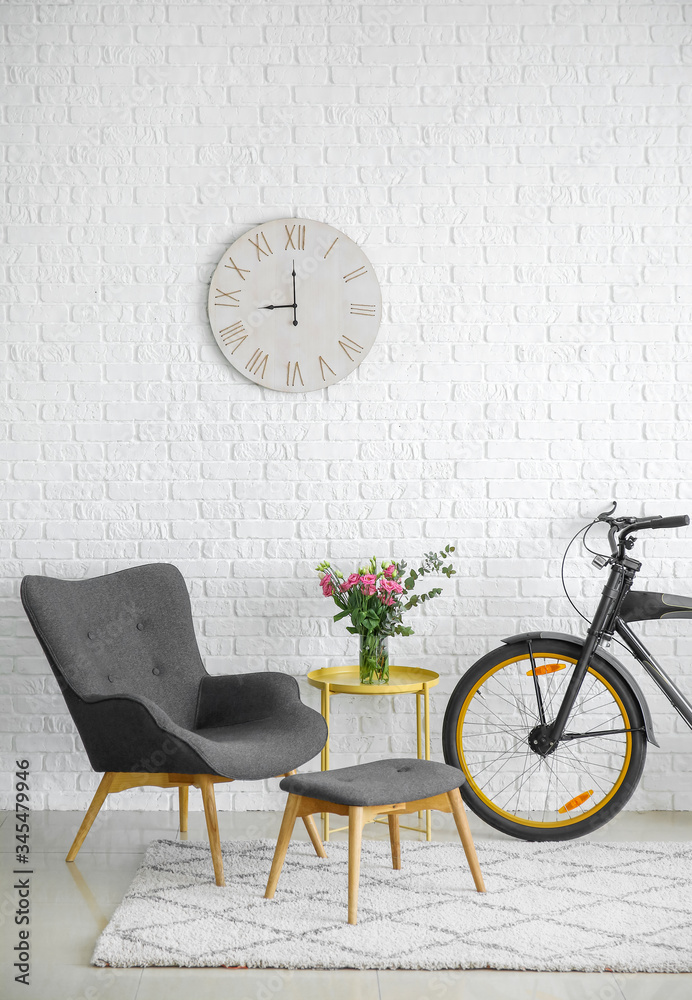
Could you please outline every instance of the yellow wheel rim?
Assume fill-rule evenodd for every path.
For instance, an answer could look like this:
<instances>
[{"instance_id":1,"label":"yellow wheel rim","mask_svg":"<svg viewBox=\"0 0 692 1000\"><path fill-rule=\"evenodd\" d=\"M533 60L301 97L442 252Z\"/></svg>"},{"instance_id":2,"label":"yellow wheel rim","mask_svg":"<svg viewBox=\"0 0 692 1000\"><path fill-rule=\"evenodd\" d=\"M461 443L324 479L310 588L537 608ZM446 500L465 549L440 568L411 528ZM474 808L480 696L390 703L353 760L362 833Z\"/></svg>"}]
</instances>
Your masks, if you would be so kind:
<instances>
[{"instance_id":1,"label":"yellow wheel rim","mask_svg":"<svg viewBox=\"0 0 692 1000\"><path fill-rule=\"evenodd\" d=\"M628 732L624 734L624 758L621 769L608 793L590 809L575 816L570 816L565 812L566 819L538 821L519 816L500 807L487 796L479 786L467 761L462 738L464 724L470 706L477 693L491 677L512 664L530 660L528 653L505 660L489 669L477 682L469 692L461 708L457 722L456 744L459 761L469 786L476 796L490 809L501 817L523 826L535 828L564 828L584 821L604 808L617 792L625 778L630 764L632 753L632 733ZM610 694L619 712L623 724L618 720L617 727L629 729L631 724L626 710L618 694L609 682L595 669L589 668L587 673L594 676ZM558 661L575 665L578 660L566 656L534 652L534 660L545 658L554 663ZM572 807L572 802L567 802L559 812L568 806ZM530 669L527 676L531 676ZM585 801L587 796L583 793Z\"/></svg>"}]
</instances>

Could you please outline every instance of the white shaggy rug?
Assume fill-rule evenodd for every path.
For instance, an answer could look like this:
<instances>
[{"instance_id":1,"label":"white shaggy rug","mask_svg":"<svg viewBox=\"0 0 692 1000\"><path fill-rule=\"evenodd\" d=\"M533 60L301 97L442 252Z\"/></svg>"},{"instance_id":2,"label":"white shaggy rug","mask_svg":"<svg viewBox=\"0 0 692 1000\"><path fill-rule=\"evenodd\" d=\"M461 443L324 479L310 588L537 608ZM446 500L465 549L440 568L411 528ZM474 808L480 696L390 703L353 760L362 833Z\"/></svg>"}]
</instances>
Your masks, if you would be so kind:
<instances>
[{"instance_id":1,"label":"white shaggy rug","mask_svg":"<svg viewBox=\"0 0 692 1000\"><path fill-rule=\"evenodd\" d=\"M330 842L326 861L318 859L309 843L291 842L274 900L262 898L275 845L269 840L222 843L227 887L215 887L208 843L153 841L128 892L95 946L94 965L287 968L436 969L477 968L547 970L692 972L692 845L677 843L607 843L575 842L547 845L480 839L476 845L488 892L477 895L460 844L402 842L402 871L393 871L387 841L363 841L358 926L347 925L347 844Z\"/></svg>"}]
</instances>

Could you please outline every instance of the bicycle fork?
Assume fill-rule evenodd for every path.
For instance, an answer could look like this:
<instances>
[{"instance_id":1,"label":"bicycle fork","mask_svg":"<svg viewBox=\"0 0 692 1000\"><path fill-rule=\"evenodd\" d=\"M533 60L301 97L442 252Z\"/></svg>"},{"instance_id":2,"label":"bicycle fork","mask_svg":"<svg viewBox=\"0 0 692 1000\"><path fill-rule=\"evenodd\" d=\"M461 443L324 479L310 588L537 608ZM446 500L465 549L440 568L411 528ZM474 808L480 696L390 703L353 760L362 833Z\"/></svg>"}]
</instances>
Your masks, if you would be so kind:
<instances>
[{"instance_id":1,"label":"bicycle fork","mask_svg":"<svg viewBox=\"0 0 692 1000\"><path fill-rule=\"evenodd\" d=\"M538 727L541 731L532 742L532 748L538 752L546 755L552 752L564 735L564 730L595 651L605 635L612 634L612 624L621 603L630 587L636 571L641 565L635 561L627 559L624 566L619 563L613 564L592 622L589 628L577 663L554 721Z\"/></svg>"}]
</instances>

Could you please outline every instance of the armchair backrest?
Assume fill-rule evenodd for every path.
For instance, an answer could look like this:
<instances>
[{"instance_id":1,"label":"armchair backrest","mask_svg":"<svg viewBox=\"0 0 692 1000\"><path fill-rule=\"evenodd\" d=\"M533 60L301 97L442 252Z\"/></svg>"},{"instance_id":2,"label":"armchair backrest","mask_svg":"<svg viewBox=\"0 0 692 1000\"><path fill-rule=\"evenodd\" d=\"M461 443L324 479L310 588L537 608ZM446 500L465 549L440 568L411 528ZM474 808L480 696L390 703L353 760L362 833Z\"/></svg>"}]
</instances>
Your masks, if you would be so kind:
<instances>
[{"instance_id":1,"label":"armchair backrest","mask_svg":"<svg viewBox=\"0 0 692 1000\"><path fill-rule=\"evenodd\" d=\"M195 636L187 587L180 571L171 564L148 564L94 578L72 581L40 576L25 576L22 582L21 596L24 607L58 681L66 683L81 699L88 701L95 696L126 694L144 696L159 705L177 724L189 729L194 723L199 682L205 673Z\"/></svg>"}]
</instances>

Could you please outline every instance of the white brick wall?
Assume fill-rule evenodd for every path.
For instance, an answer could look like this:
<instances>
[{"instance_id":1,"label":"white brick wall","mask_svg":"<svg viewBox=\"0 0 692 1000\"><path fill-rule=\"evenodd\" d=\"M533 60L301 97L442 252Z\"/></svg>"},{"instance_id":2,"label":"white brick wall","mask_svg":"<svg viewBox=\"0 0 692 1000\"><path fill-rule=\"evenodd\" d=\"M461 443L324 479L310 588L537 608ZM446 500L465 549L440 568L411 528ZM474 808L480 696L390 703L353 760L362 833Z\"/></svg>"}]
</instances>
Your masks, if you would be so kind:
<instances>
[{"instance_id":1,"label":"white brick wall","mask_svg":"<svg viewBox=\"0 0 692 1000\"><path fill-rule=\"evenodd\" d=\"M0 397L1 743L5 802L16 755L32 759L35 807L84 808L96 781L18 601L19 581L25 572L84 577L151 560L175 561L190 583L199 640L210 671L281 669L295 674L355 657L356 643L332 621L312 567L327 556L347 567L372 554L409 558L451 539L459 546L458 574L428 614L415 616L416 636L394 643L396 660L437 668L444 677L434 696L434 755L446 700L460 672L504 635L529 627L580 628L561 594L558 572L564 541L584 519L617 497L624 512L677 513L692 509L689 383L692 377L692 7L683 3L413 2L35 3L0 3L5 105L2 122L2 353L7 366ZM354 376L324 392L297 397L261 390L232 371L215 346L205 315L206 285L222 250L253 224L289 213L327 221L363 244L381 279L386 311L378 344ZM415 748L411 699L348 701L333 703L333 764ZM636 808L692 808L692 737L656 694L650 699L663 748L651 752ZM655 536L641 546L648 585L692 594L692 532ZM681 624L646 629L671 670L692 690L692 631ZM275 782L221 793L221 807L254 808L280 805ZM572 591L589 607L602 581L583 560L572 565ZM114 800L114 808L169 807L170 795L134 791Z\"/></svg>"}]
</instances>

